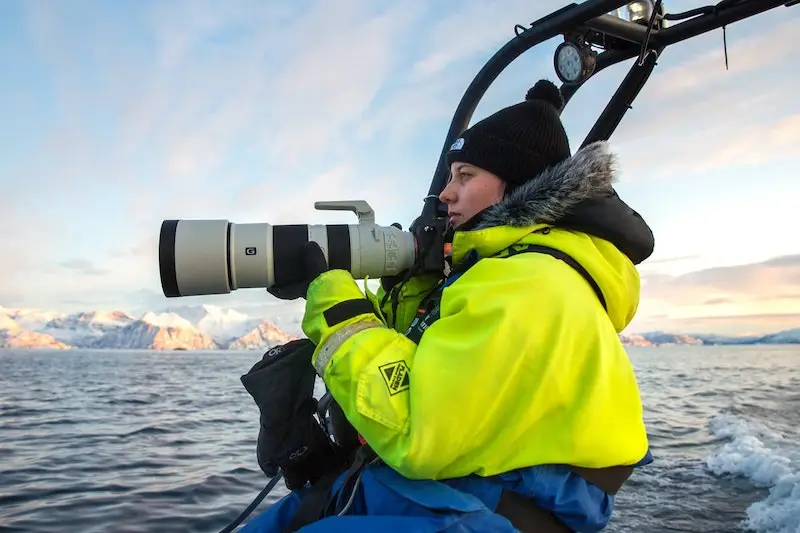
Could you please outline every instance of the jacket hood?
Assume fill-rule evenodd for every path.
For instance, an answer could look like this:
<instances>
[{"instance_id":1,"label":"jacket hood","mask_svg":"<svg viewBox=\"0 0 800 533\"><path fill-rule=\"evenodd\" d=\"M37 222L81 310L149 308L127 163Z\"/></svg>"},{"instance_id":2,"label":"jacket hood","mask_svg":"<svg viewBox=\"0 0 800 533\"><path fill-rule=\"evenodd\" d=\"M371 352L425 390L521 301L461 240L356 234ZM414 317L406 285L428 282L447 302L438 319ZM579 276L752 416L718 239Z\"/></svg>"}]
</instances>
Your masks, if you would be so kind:
<instances>
[{"instance_id":1,"label":"jacket hood","mask_svg":"<svg viewBox=\"0 0 800 533\"><path fill-rule=\"evenodd\" d=\"M616 180L616 158L609 150L607 142L596 142L579 150L570 158L547 169L535 178L514 189L499 203L488 208L478 215L470 225L476 230L498 226L525 227L540 224L545 224L583 232L610 241L635 264L641 263L653 253L654 238L651 230L639 214L624 203L611 186Z\"/></svg>"},{"instance_id":2,"label":"jacket hood","mask_svg":"<svg viewBox=\"0 0 800 533\"><path fill-rule=\"evenodd\" d=\"M455 265L468 260L468 251L473 250L473 259L492 256L515 244L537 244L561 250L579 263L599 286L606 302L606 311L616 330L621 332L632 319L638 307L641 281L635 266L651 255L654 245L653 234L641 216L623 202L612 188L615 178L615 159L604 141L585 146L569 159L550 168L532 180L512 190L501 202L486 209L453 233L453 260Z\"/></svg>"}]
</instances>

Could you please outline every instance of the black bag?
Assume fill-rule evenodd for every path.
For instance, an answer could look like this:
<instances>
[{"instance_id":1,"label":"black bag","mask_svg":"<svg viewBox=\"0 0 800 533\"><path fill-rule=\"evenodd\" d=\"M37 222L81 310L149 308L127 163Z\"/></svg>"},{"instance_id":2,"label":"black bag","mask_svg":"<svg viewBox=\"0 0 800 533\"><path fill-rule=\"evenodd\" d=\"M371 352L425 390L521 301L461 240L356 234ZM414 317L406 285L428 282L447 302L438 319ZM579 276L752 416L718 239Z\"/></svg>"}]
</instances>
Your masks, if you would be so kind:
<instances>
[{"instance_id":1,"label":"black bag","mask_svg":"<svg viewBox=\"0 0 800 533\"><path fill-rule=\"evenodd\" d=\"M318 404L313 396L316 374L311 362L314 345L309 339L299 339L271 349L240 379L245 388L254 400L260 411L260 425L257 448L258 465L267 476L273 477L282 469L286 485L291 490L302 487L307 483L313 484L328 473L346 469L345 459L314 416Z\"/></svg>"}]
</instances>

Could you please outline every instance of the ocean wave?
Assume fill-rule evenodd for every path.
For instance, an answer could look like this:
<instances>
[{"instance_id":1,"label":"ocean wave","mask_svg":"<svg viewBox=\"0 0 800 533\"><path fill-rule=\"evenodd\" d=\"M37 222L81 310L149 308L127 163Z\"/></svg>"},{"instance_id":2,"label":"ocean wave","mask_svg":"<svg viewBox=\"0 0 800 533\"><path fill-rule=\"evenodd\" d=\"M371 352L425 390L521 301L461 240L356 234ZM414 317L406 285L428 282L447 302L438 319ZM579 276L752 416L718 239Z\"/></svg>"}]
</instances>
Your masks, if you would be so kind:
<instances>
[{"instance_id":1,"label":"ocean wave","mask_svg":"<svg viewBox=\"0 0 800 533\"><path fill-rule=\"evenodd\" d=\"M760 422L727 413L722 413L710 420L709 427L712 435L726 442L707 459L707 467L713 473L720 476L728 475L745 477L757 486L769 489L767 497L750 505L747 511L747 518L743 526L760 533L800 533L800 470L796 462L797 442Z\"/></svg>"}]
</instances>

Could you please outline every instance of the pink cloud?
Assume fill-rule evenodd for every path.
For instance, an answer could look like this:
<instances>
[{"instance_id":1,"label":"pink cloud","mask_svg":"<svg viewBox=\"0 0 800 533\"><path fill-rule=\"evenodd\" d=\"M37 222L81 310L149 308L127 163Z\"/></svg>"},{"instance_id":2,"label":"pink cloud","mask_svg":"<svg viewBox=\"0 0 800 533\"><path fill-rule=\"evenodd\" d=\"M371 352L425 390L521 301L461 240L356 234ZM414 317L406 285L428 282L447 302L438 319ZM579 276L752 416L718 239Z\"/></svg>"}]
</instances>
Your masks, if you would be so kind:
<instances>
[{"instance_id":1,"label":"pink cloud","mask_svg":"<svg viewBox=\"0 0 800 533\"><path fill-rule=\"evenodd\" d=\"M751 316L773 317L758 326L768 329L786 326L799 327L800 322L787 322L775 317L796 316L800 305L800 255L789 255L757 263L708 268L674 276L659 274L642 275L641 301L637 316L630 328L638 330L663 328L670 324L677 326L681 324L710 327L715 320L715 327L719 329L722 317L730 319L732 324L747 322Z\"/></svg>"},{"instance_id":2,"label":"pink cloud","mask_svg":"<svg viewBox=\"0 0 800 533\"><path fill-rule=\"evenodd\" d=\"M643 276L643 297L660 300L673 304L696 304L707 300L712 293L717 297L723 296L741 301L750 301L755 299L774 298L790 293L800 293L800 255L780 257L763 262L741 265L715 267L674 276L652 274Z\"/></svg>"}]
</instances>

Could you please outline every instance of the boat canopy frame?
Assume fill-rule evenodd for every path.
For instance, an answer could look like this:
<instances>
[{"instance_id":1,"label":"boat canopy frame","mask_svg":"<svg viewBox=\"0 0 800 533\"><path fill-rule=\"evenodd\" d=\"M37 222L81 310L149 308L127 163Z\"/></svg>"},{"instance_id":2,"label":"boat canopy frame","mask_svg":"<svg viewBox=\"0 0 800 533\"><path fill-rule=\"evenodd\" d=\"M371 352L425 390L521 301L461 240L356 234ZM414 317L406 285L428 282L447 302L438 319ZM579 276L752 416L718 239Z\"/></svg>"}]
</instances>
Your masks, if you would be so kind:
<instances>
[{"instance_id":1,"label":"boat canopy frame","mask_svg":"<svg viewBox=\"0 0 800 533\"><path fill-rule=\"evenodd\" d=\"M594 47L601 48L602 52L590 52L591 70L574 83L563 82L560 88L566 104L587 81L606 68L634 58L630 69L586 136L581 146L610 138L649 78L664 50L669 46L735 23L782 6L789 7L799 4L800 0L722 0L715 4L672 15L664 10L662 0L642 2L628 2L620 0L588 0L580 3L572 3L537 20L528 26L516 25L513 37L492 56L479 71L465 91L456 109L444 142L420 215L409 228L422 246L422 270L435 270L441 266L441 249L438 236L446 225L446 214L438 197L446 185L449 175L444 156L451 145L467 127L477 106L492 83L510 64L528 50L559 35L582 51L587 51ZM618 16L629 4L648 4L651 11L649 20L632 21Z\"/></svg>"}]
</instances>

